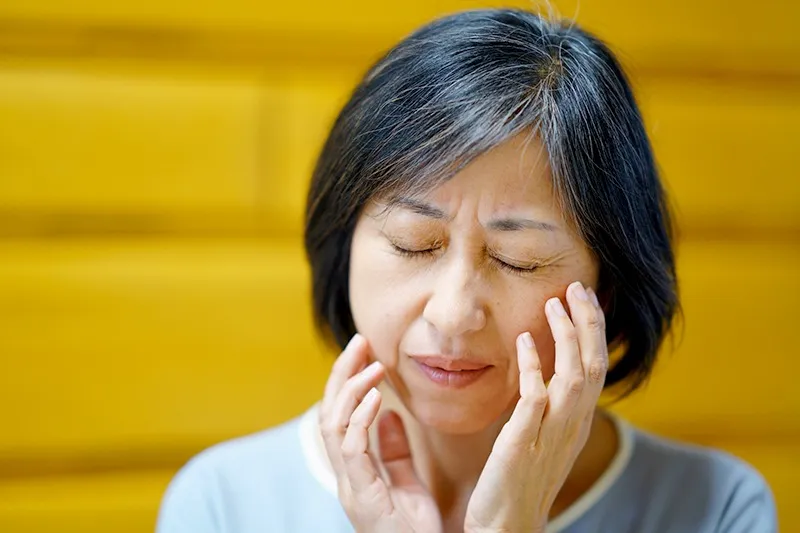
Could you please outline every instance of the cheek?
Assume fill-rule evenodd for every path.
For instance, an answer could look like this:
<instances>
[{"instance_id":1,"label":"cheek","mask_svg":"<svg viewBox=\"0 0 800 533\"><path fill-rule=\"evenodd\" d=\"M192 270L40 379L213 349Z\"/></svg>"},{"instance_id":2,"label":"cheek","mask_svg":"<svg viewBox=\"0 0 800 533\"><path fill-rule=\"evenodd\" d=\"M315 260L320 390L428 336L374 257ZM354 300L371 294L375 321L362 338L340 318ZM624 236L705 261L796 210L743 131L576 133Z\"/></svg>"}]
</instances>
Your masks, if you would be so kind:
<instances>
[{"instance_id":1,"label":"cheek","mask_svg":"<svg viewBox=\"0 0 800 533\"><path fill-rule=\"evenodd\" d=\"M507 352L516 358L516 339L519 334L525 331L529 331L533 337L542 367L544 379L549 380L554 372L555 350L554 340L545 313L545 303L549 298L559 295L557 287L537 287L527 291L517 291L514 296L505 302L496 304L497 308L502 310L496 312L501 337L508 346ZM518 380L518 366L515 359L510 366Z\"/></svg>"},{"instance_id":2,"label":"cheek","mask_svg":"<svg viewBox=\"0 0 800 533\"><path fill-rule=\"evenodd\" d=\"M552 333L546 320L543 315L542 322L545 325L532 333L542 367L543 376L546 382L553 377L554 372L555 358L555 345ZM542 310L542 315L545 313Z\"/></svg>"},{"instance_id":3,"label":"cheek","mask_svg":"<svg viewBox=\"0 0 800 533\"><path fill-rule=\"evenodd\" d=\"M596 285L597 276L595 269L588 267L577 269L571 269L557 279L548 280L532 286L527 290L517 290L511 298L512 305L506 306L508 310L506 323L512 325L503 330L503 339L510 339L514 355L516 352L515 341L518 334L524 331L530 331L533 337L542 367L543 377L547 381L553 377L556 353L555 342L545 311L545 304L550 298L559 297L567 309L566 294L566 287L575 280L580 280L589 285ZM515 361L514 368L518 369Z\"/></svg>"},{"instance_id":4,"label":"cheek","mask_svg":"<svg viewBox=\"0 0 800 533\"><path fill-rule=\"evenodd\" d=\"M356 330L369 341L373 358L384 364L390 372L397 366L398 356L398 346L414 317L414 288L410 282L393 279L389 268L387 254L373 246L371 248L354 246L351 256L349 292L350 306Z\"/></svg>"}]
</instances>

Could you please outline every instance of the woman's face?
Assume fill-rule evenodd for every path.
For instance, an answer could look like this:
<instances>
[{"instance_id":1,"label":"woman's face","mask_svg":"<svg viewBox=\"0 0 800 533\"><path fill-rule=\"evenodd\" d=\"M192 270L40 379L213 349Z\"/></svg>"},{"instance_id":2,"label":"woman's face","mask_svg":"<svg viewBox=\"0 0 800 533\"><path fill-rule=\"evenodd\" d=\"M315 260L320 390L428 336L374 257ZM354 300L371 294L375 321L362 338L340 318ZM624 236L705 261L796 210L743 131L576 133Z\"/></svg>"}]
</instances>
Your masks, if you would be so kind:
<instances>
[{"instance_id":1,"label":"woman's face","mask_svg":"<svg viewBox=\"0 0 800 533\"><path fill-rule=\"evenodd\" d=\"M518 400L518 373L515 342L520 332L532 332L547 380L553 375L554 343L543 311L546 300L557 295L565 303L566 286L577 280L595 288L599 269L593 254L568 225L557 205L545 151L538 139L521 135L480 156L451 179L423 196L375 200L362 212L353 237L350 266L350 303L357 331L368 339L374 358L385 364L389 384L420 423L448 433L473 433L490 426Z\"/></svg>"}]
</instances>

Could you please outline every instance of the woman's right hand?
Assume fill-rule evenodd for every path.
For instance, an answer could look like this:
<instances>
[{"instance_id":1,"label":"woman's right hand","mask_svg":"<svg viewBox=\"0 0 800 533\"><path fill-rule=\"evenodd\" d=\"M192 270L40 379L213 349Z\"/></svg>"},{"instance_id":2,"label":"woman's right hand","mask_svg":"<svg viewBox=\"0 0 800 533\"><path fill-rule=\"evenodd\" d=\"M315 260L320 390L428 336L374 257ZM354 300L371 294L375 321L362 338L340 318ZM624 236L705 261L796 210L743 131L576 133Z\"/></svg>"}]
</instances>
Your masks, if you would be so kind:
<instances>
[{"instance_id":1,"label":"woman's right hand","mask_svg":"<svg viewBox=\"0 0 800 533\"><path fill-rule=\"evenodd\" d=\"M408 440L400 416L393 412L388 413L379 420L378 431L380 459L376 458L370 453L368 431L378 415L382 397L376 387L384 377L384 367L377 361L367 367L368 347L365 337L356 334L334 364L326 386L319 414L319 421L326 449L337 478L339 500L357 533L383 533L442 532L441 518L435 502L418 478L414 470ZM378 467L378 460L382 465L388 479L383 478Z\"/></svg>"}]
</instances>

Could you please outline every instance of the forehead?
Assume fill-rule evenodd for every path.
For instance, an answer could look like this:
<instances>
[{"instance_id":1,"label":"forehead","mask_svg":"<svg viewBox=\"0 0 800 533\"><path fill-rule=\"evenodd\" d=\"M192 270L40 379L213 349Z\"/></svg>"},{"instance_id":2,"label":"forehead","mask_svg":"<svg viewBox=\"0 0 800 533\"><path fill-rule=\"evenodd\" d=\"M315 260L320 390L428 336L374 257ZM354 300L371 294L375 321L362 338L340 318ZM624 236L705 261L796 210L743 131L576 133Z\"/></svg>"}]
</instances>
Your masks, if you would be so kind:
<instances>
[{"instance_id":1,"label":"forehead","mask_svg":"<svg viewBox=\"0 0 800 533\"><path fill-rule=\"evenodd\" d=\"M534 208L538 210L553 210L556 206L552 174L547 152L538 136L528 133L524 133L516 136L477 157L450 179L428 192L426 198L446 208L447 204L473 199L486 208L493 210Z\"/></svg>"}]
</instances>

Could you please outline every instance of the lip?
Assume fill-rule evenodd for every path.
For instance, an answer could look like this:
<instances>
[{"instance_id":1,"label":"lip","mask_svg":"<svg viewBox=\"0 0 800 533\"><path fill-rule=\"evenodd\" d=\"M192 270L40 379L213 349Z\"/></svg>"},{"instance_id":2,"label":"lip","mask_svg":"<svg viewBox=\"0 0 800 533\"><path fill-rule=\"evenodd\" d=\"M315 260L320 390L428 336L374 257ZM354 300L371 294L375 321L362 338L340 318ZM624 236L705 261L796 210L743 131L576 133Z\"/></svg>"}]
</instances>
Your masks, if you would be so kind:
<instances>
[{"instance_id":1,"label":"lip","mask_svg":"<svg viewBox=\"0 0 800 533\"><path fill-rule=\"evenodd\" d=\"M470 361L428 356L424 357L413 357L414 361L424 376L434 383L440 386L457 389L466 387L476 382L491 369L492 365Z\"/></svg>"},{"instance_id":2,"label":"lip","mask_svg":"<svg viewBox=\"0 0 800 533\"><path fill-rule=\"evenodd\" d=\"M447 371L468 371L479 370L491 366L485 363L464 359L459 359L440 356L410 356L416 361L426 366L441 369Z\"/></svg>"}]
</instances>

